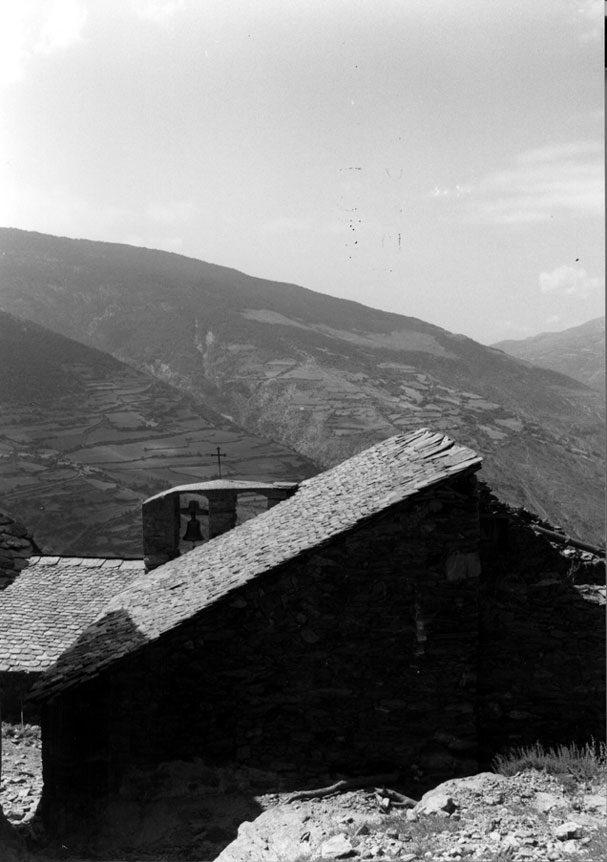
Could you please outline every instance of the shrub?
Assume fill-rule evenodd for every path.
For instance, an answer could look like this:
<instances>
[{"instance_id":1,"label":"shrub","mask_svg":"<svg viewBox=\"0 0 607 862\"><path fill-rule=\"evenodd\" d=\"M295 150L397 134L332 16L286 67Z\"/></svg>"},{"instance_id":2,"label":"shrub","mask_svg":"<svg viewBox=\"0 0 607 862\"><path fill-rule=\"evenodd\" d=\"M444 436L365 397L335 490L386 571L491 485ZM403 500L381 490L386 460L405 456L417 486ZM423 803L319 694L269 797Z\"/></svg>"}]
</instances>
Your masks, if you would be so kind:
<instances>
[{"instance_id":1,"label":"shrub","mask_svg":"<svg viewBox=\"0 0 607 862\"><path fill-rule=\"evenodd\" d=\"M492 760L492 769L506 776L511 776L527 769L533 769L555 775L569 775L580 780L591 780L599 778L607 778L607 743L591 741L582 746L574 743L546 749L538 742L531 746L515 748L505 754L499 754Z\"/></svg>"}]
</instances>

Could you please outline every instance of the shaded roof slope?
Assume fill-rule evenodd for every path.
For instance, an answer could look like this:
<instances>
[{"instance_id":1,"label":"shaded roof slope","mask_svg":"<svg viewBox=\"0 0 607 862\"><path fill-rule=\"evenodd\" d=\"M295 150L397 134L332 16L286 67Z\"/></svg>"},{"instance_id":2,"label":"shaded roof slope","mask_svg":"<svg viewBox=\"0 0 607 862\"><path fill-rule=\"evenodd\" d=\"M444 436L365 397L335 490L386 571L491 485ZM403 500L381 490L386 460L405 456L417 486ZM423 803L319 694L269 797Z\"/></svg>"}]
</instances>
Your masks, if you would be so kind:
<instances>
[{"instance_id":1,"label":"shaded roof slope","mask_svg":"<svg viewBox=\"0 0 607 862\"><path fill-rule=\"evenodd\" d=\"M95 675L104 667L182 623L235 589L364 521L426 488L478 468L482 459L473 451L457 444L445 435L422 429L412 434L394 436L354 456L336 467L303 482L292 497L231 531L138 579L110 601L103 613L34 688L35 697L47 695Z\"/></svg>"},{"instance_id":2,"label":"shaded roof slope","mask_svg":"<svg viewBox=\"0 0 607 862\"><path fill-rule=\"evenodd\" d=\"M28 565L10 586L0 594L0 671L40 672L46 670L78 637L97 616L111 598L144 572L143 560L131 560L40 556L30 558Z\"/></svg>"}]
</instances>

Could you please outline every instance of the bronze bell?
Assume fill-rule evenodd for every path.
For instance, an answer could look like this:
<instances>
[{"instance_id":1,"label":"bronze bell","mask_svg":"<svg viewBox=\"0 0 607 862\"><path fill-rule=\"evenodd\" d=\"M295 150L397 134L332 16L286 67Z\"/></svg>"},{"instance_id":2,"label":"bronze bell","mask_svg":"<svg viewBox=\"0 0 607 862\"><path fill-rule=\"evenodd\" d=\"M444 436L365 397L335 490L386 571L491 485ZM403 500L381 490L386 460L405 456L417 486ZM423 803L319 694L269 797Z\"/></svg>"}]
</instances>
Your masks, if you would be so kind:
<instances>
[{"instance_id":1,"label":"bronze bell","mask_svg":"<svg viewBox=\"0 0 607 862\"><path fill-rule=\"evenodd\" d=\"M187 524L185 532L183 536L183 541L190 542L193 544L204 540L201 530L200 524L196 517L199 508L196 501L191 501L189 505L190 519Z\"/></svg>"}]
</instances>

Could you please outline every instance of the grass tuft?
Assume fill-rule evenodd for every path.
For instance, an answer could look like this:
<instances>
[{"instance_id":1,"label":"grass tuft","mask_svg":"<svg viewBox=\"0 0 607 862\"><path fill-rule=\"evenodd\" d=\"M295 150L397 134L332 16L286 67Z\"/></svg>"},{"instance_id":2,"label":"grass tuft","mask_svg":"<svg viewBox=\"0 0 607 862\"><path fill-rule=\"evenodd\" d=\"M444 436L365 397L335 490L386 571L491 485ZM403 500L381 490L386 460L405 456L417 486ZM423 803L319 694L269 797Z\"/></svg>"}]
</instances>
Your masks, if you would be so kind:
<instances>
[{"instance_id":1,"label":"grass tuft","mask_svg":"<svg viewBox=\"0 0 607 862\"><path fill-rule=\"evenodd\" d=\"M581 747L574 743L546 749L538 742L531 746L515 748L504 754L498 754L492 761L493 770L506 776L512 776L529 768L555 775L569 775L576 779L588 781L607 778L607 743L597 742L593 739Z\"/></svg>"}]
</instances>

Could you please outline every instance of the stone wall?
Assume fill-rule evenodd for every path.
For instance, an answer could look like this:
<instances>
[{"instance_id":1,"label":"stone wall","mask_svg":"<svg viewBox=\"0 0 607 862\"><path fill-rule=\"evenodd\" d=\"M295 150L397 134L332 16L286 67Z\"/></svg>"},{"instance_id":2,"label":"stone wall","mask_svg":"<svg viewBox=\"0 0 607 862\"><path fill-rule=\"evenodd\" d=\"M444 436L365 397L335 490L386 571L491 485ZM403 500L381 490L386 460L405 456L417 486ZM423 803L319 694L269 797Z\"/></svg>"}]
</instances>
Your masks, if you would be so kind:
<instances>
[{"instance_id":1,"label":"stone wall","mask_svg":"<svg viewBox=\"0 0 607 862\"><path fill-rule=\"evenodd\" d=\"M0 806L0 859L4 862L28 862L29 855L26 850L22 840L13 827L7 820Z\"/></svg>"},{"instance_id":2,"label":"stone wall","mask_svg":"<svg viewBox=\"0 0 607 862\"><path fill-rule=\"evenodd\" d=\"M34 541L29 535L27 529L22 525L14 520L4 512L0 511L0 591L6 588L18 575L21 570L25 567L30 556L40 553Z\"/></svg>"},{"instance_id":3,"label":"stone wall","mask_svg":"<svg viewBox=\"0 0 607 862\"><path fill-rule=\"evenodd\" d=\"M605 738L605 623L604 590L596 586L581 586L604 579L604 561L585 553L572 553L533 533L535 518L523 510L512 510L483 491L481 512L501 520L505 534L499 542L484 540L481 552L483 572L479 597L479 696L478 711L480 756L486 765L497 752L539 741L547 747Z\"/></svg>"},{"instance_id":4,"label":"stone wall","mask_svg":"<svg viewBox=\"0 0 607 862\"><path fill-rule=\"evenodd\" d=\"M314 785L335 775L411 769L413 764L435 780L472 771L476 768L476 665L477 661L478 517L474 477L416 495L413 503L394 506L358 528L238 589L188 622L117 663L96 680L52 700L43 712L44 797L42 810L49 827L67 830L101 804L94 797L116 798L130 769L198 757L207 765L239 765L250 771L270 771L279 776L277 790Z\"/></svg>"},{"instance_id":5,"label":"stone wall","mask_svg":"<svg viewBox=\"0 0 607 862\"><path fill-rule=\"evenodd\" d=\"M48 828L66 835L82 824L95 830L123 805L140 806L142 776L155 776L162 764L195 760L202 770L233 768L263 778L264 792L329 783L338 776L396 770L429 786L446 777L472 773L512 745L558 745L604 738L605 664L604 588L597 585L605 566L591 555L573 554L534 533L535 517L503 505L483 489L480 502L482 575L479 571L479 516L474 477L419 494L412 503L396 505L350 532L240 588L173 631L116 663L98 678L47 703L42 721L45 783L42 811Z\"/></svg>"},{"instance_id":6,"label":"stone wall","mask_svg":"<svg viewBox=\"0 0 607 862\"><path fill-rule=\"evenodd\" d=\"M40 718L37 706L28 702L27 698L33 685L42 676L41 672L0 671L0 707L3 721L15 723L24 721L28 723L38 723Z\"/></svg>"}]
</instances>

